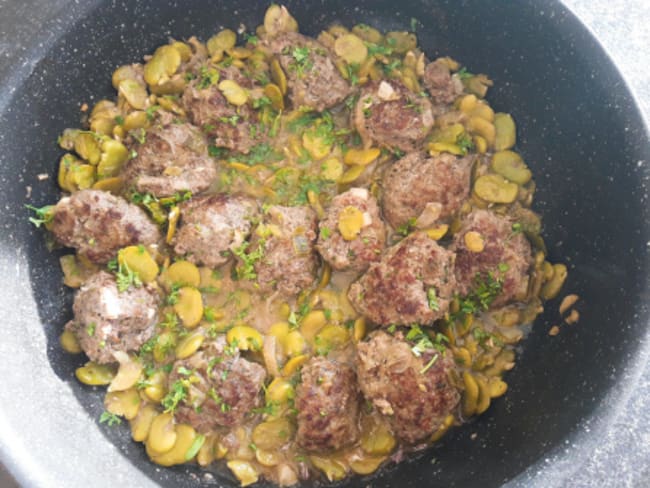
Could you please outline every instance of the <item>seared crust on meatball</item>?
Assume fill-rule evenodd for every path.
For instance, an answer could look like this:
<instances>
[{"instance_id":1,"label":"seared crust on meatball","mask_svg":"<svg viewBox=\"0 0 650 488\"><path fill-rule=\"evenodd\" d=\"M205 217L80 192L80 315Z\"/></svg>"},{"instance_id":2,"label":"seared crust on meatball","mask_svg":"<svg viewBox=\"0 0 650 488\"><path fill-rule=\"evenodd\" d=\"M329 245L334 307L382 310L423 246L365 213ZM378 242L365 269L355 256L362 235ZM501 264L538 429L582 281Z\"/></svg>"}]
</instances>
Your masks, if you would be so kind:
<instances>
[{"instance_id":1,"label":"seared crust on meatball","mask_svg":"<svg viewBox=\"0 0 650 488\"><path fill-rule=\"evenodd\" d=\"M213 268L217 267L228 261L231 251L240 246L250 233L252 221L258 218L259 212L256 200L245 196L220 194L196 197L181 205L181 215L174 239L174 251L179 255L187 255L186 259L196 264L203 265Z\"/></svg>"},{"instance_id":2,"label":"seared crust on meatball","mask_svg":"<svg viewBox=\"0 0 650 488\"><path fill-rule=\"evenodd\" d=\"M473 156L468 156L460 158L447 153L442 153L434 157L428 157L424 152L413 152L400 159L386 171L382 180L383 190L382 203L383 215L394 229L407 224L412 219L417 219L422 215L423 227L427 227L441 220L446 220L458 211L463 201L468 197L470 190L470 178Z\"/></svg>"},{"instance_id":3,"label":"seared crust on meatball","mask_svg":"<svg viewBox=\"0 0 650 488\"><path fill-rule=\"evenodd\" d=\"M431 324L447 312L456 287L454 272L454 254L440 246L424 232L415 232L387 250L380 262L372 264L366 273L350 286L347 297L358 312L377 324L386 325Z\"/></svg>"},{"instance_id":4,"label":"seared crust on meatball","mask_svg":"<svg viewBox=\"0 0 650 488\"><path fill-rule=\"evenodd\" d=\"M215 163L208 155L206 138L198 128L188 123L171 123L155 126L146 133L143 143L133 143L132 148L138 155L126 163L122 172L122 176L128 185L143 193L147 192L159 197L171 196L178 192L190 191L195 194L208 189L217 174Z\"/></svg>"},{"instance_id":5,"label":"seared crust on meatball","mask_svg":"<svg viewBox=\"0 0 650 488\"><path fill-rule=\"evenodd\" d=\"M400 332L393 336L381 331L371 334L368 341L357 343L357 371L360 388L364 396L379 412L387 417L396 435L405 442L411 444L423 441L441 426L446 416L452 413L458 404L460 397L450 378L450 373L455 367L452 355L446 349L444 353L434 349L427 350L418 357L411 350L412 345L405 341Z\"/></svg>"},{"instance_id":6,"label":"seared crust on meatball","mask_svg":"<svg viewBox=\"0 0 650 488\"><path fill-rule=\"evenodd\" d=\"M358 413L359 397L354 370L348 366L320 357L314 357L302 368L301 383L297 386L295 404L298 411L297 417L298 427L296 436L297 444L309 451L335 450L355 442L358 437Z\"/></svg>"},{"instance_id":7,"label":"seared crust on meatball","mask_svg":"<svg viewBox=\"0 0 650 488\"><path fill-rule=\"evenodd\" d=\"M260 365L240 357L238 350L227 349L225 338L221 336L187 359L175 361L169 377L169 390L182 387L186 394L184 400L178 404L175 417L178 422L185 422L193 426L198 432L205 433L212 431L219 426L230 427L241 424L252 409L261 404L261 392L267 371Z\"/></svg>"},{"instance_id":8,"label":"seared crust on meatball","mask_svg":"<svg viewBox=\"0 0 650 488\"><path fill-rule=\"evenodd\" d=\"M513 228L514 221L507 217L498 215L488 210L475 210L464 219L460 228L455 235L451 249L456 253L455 273L460 295L467 295L477 286L477 280L485 280L488 273L495 279L501 281L501 292L490 305L496 307L514 300L524 299L527 291L530 270L532 263L532 252L530 244L522 233ZM468 248L465 237L470 231L478 235L484 246L481 252L472 251Z\"/></svg>"},{"instance_id":9,"label":"seared crust on meatball","mask_svg":"<svg viewBox=\"0 0 650 488\"><path fill-rule=\"evenodd\" d=\"M351 88L347 81L340 74L333 61L333 57L328 48L316 40L295 32L286 32L266 42L270 49L276 56L287 77L288 95L295 109L302 106L313 108L319 112L341 103L351 92ZM305 58L296 59L295 54L297 48L306 54Z\"/></svg>"},{"instance_id":10,"label":"seared crust on meatball","mask_svg":"<svg viewBox=\"0 0 650 488\"><path fill-rule=\"evenodd\" d=\"M76 248L80 254L97 263L105 263L114 257L120 248L137 244L149 245L157 243L161 238L159 229L141 208L107 192L89 189L76 192L69 196L61 199L54 208L52 222L50 228L57 241L65 246Z\"/></svg>"},{"instance_id":11,"label":"seared crust on meatball","mask_svg":"<svg viewBox=\"0 0 650 488\"><path fill-rule=\"evenodd\" d=\"M374 144L391 148L396 148L407 152L417 150L433 127L434 121L431 102L427 98L412 92L399 81L395 80L384 80L368 83L361 91L359 99L352 113L352 122L361 137L365 147L369 147Z\"/></svg>"},{"instance_id":12,"label":"seared crust on meatball","mask_svg":"<svg viewBox=\"0 0 650 488\"><path fill-rule=\"evenodd\" d=\"M218 87L218 83L205 85L200 77L188 84L182 96L182 101L191 122L205 133L217 147L223 147L247 154L251 148L263 140L263 130L258 128L259 119L258 114L249 103L238 106L230 104ZM219 81L230 80L235 81L244 88L252 88L251 81L240 73L233 65L219 70Z\"/></svg>"},{"instance_id":13,"label":"seared crust on meatball","mask_svg":"<svg viewBox=\"0 0 650 488\"><path fill-rule=\"evenodd\" d=\"M254 233L247 251L249 257L256 255L254 266L254 286L262 292L278 291L285 296L292 296L307 288L313 283L318 264L315 248L317 221L314 211L309 207L304 206L296 207L271 206L264 214L263 221Z\"/></svg>"},{"instance_id":14,"label":"seared crust on meatball","mask_svg":"<svg viewBox=\"0 0 650 488\"><path fill-rule=\"evenodd\" d=\"M325 261L335 270L347 270L364 271L373 262L378 261L385 244L386 233L384 224L379 214L379 210L375 199L365 188L353 188L334 197L323 220L319 223L320 232L316 247ZM363 215L363 224L358 234L351 240L345 240L339 229L339 215L349 207L359 210Z\"/></svg>"},{"instance_id":15,"label":"seared crust on meatball","mask_svg":"<svg viewBox=\"0 0 650 488\"><path fill-rule=\"evenodd\" d=\"M444 60L439 59L426 65L423 80L424 84L432 98L435 104L451 104L463 91L463 86L461 80L456 77L452 77L449 67Z\"/></svg>"},{"instance_id":16,"label":"seared crust on meatball","mask_svg":"<svg viewBox=\"0 0 650 488\"><path fill-rule=\"evenodd\" d=\"M130 288L122 292L118 291L115 277L109 273L101 271L87 280L75 296L73 305L74 319L66 325L67 329L74 333L82 349L91 360L100 363L116 363L114 353L118 351L129 353L136 351L148 340L152 337L158 317L158 308L162 299L155 287L148 285Z\"/></svg>"}]
</instances>

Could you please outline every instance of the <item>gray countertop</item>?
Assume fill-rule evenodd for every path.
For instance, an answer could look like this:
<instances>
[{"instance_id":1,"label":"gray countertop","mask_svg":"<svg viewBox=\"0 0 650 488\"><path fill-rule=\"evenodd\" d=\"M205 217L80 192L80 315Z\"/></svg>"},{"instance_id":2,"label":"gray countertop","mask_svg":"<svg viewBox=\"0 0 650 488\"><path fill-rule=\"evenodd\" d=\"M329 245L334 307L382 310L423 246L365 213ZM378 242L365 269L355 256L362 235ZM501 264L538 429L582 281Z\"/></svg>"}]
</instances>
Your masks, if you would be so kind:
<instances>
[{"instance_id":1,"label":"gray countertop","mask_svg":"<svg viewBox=\"0 0 650 488\"><path fill-rule=\"evenodd\" d=\"M571 486L586 487L635 487L648 486L650 472L650 344L640 349L647 352L632 362L626 374L628 380L639 385L629 397L621 399L614 390L603 400L604 404L617 405L615 420L602 428L604 433L597 447L570 456L550 456L544 461L555 468L543 479L535 472L526 473L530 486L560 486L561 480L571 479ZM647 23L650 18L650 0L564 0L565 4L583 21L598 39L619 68L641 107L647 125L650 121L650 30ZM14 45L19 45L21 32L0 32L0 65L6 59L11 59L9 52ZM0 15L5 11L22 11L24 3L0 0ZM12 487L17 485L5 472L0 471L0 487ZM597 427L597 419L594 424L582 426L586 432ZM574 448L570 444L562 447L562 452L571 452ZM622 451L620 445L629 445L630 449ZM640 161L639 164L648 165L649 161Z\"/></svg>"}]
</instances>

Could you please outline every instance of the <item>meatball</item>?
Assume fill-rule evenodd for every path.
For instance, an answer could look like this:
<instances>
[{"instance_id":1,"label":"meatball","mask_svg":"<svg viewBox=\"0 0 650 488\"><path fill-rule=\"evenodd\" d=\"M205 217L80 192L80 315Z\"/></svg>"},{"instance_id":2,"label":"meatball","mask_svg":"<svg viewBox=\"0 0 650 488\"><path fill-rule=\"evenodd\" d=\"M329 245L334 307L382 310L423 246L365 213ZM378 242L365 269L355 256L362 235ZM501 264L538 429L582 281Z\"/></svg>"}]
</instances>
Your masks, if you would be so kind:
<instances>
[{"instance_id":1,"label":"meatball","mask_svg":"<svg viewBox=\"0 0 650 488\"><path fill-rule=\"evenodd\" d=\"M447 312L456 286L454 274L454 254L440 246L424 232L417 232L410 235L388 250L378 263L373 263L370 267L348 290L348 298L358 312L377 324L384 325L431 324Z\"/></svg>"},{"instance_id":2,"label":"meatball","mask_svg":"<svg viewBox=\"0 0 650 488\"><path fill-rule=\"evenodd\" d=\"M425 68L423 80L425 86L433 100L437 104L451 104L463 91L463 86L461 80L456 76L452 77L449 67L444 60L440 59L428 64Z\"/></svg>"},{"instance_id":3,"label":"meatball","mask_svg":"<svg viewBox=\"0 0 650 488\"><path fill-rule=\"evenodd\" d=\"M125 181L139 192L147 192L159 197L170 196L178 192L190 191L196 193L206 190L217 175L216 165L207 153L207 141L199 129L188 123L172 123L155 127L147 132L142 143L134 143L132 148L137 153L136 157L128 161L123 168L122 175Z\"/></svg>"},{"instance_id":4,"label":"meatball","mask_svg":"<svg viewBox=\"0 0 650 488\"><path fill-rule=\"evenodd\" d=\"M319 222L320 233L316 247L325 261L329 263L333 269L363 271L373 262L378 261L385 244L385 226L379 215L379 210L375 198L369 194L368 190L361 188L352 188L346 192L336 196L328 209L324 219ZM349 240L342 236L339 225L341 214L349 211L363 216L362 226L359 233Z\"/></svg>"},{"instance_id":5,"label":"meatball","mask_svg":"<svg viewBox=\"0 0 650 488\"><path fill-rule=\"evenodd\" d=\"M359 396L356 384L356 376L353 369L346 365L335 362L322 357L314 357L302 368L301 383L297 386L295 404L298 411L297 418L298 427L296 436L297 442L300 446L309 451L335 450L355 442L358 437L358 414Z\"/></svg>"},{"instance_id":6,"label":"meatball","mask_svg":"<svg viewBox=\"0 0 650 488\"><path fill-rule=\"evenodd\" d=\"M230 427L241 424L250 411L261 404L261 392L266 375L266 371L263 366L240 357L238 350L227 347L224 335L205 346L198 352L186 359L176 361L169 376L168 391L181 390L186 394L176 408L175 417L178 422L185 422L193 426L198 432L205 433L212 431L219 426Z\"/></svg>"},{"instance_id":7,"label":"meatball","mask_svg":"<svg viewBox=\"0 0 650 488\"><path fill-rule=\"evenodd\" d=\"M453 385L450 375L455 367L452 355L446 350L442 352L435 349L427 349L417 357L412 350L412 345L405 341L400 332L393 336L381 331L371 334L368 341L357 343L357 371L360 388L364 396L381 414L386 415L396 435L405 442L411 444L423 441L439 428L447 415L451 414L458 404L460 397L459 393Z\"/></svg>"},{"instance_id":8,"label":"meatball","mask_svg":"<svg viewBox=\"0 0 650 488\"><path fill-rule=\"evenodd\" d=\"M81 347L90 359L98 363L112 363L117 362L113 354L118 351L127 352L137 351L143 344L153 336L158 316L158 309L161 299L155 287L148 285L130 288L121 292L118 289L115 278L112 274L100 271L87 280L75 296L73 305L74 319L66 325L67 329L74 333Z\"/></svg>"},{"instance_id":9,"label":"meatball","mask_svg":"<svg viewBox=\"0 0 650 488\"><path fill-rule=\"evenodd\" d=\"M96 190L82 190L60 200L54 208L52 221L50 229L57 241L66 246L76 248L80 254L85 256L93 262L103 264L112 259L120 248L137 244L149 245L157 243L161 237L159 229L141 208L107 192Z\"/></svg>"},{"instance_id":10,"label":"meatball","mask_svg":"<svg viewBox=\"0 0 650 488\"><path fill-rule=\"evenodd\" d=\"M523 234L513 227L514 221L507 217L501 216L487 210L475 210L464 219L459 230L455 235L451 249L456 253L455 273L460 295L466 295L489 277L501 283L501 290L490 305L497 307L511 301L525 298L533 258L530 244ZM467 242L471 237L482 242L482 250L470 249Z\"/></svg>"},{"instance_id":11,"label":"meatball","mask_svg":"<svg viewBox=\"0 0 650 488\"><path fill-rule=\"evenodd\" d=\"M416 150L433 127L434 121L431 103L426 97L413 93L398 80L383 80L382 81L369 83L362 89L359 99L352 114L352 122L362 139L364 146L369 147L374 143L407 152Z\"/></svg>"},{"instance_id":12,"label":"meatball","mask_svg":"<svg viewBox=\"0 0 650 488\"><path fill-rule=\"evenodd\" d=\"M422 224L417 227L429 226L440 220L448 219L457 211L470 192L470 177L473 158L469 156L460 158L450 154L444 153L434 157L429 157L423 152L414 152L407 155L388 168L382 180L383 192L382 203L383 215L393 228L398 228L421 216Z\"/></svg>"},{"instance_id":13,"label":"meatball","mask_svg":"<svg viewBox=\"0 0 650 488\"><path fill-rule=\"evenodd\" d=\"M200 127L216 146L230 149L247 154L251 148L262 140L263 131L258 130L258 114L249 103L238 106L229 103L216 84L207 84L199 77L188 85L183 94L182 101L190 120L195 126ZM244 77L237 68L232 66L219 70L220 80L233 80L246 89L252 87L248 78Z\"/></svg>"},{"instance_id":14,"label":"meatball","mask_svg":"<svg viewBox=\"0 0 650 488\"><path fill-rule=\"evenodd\" d=\"M193 263L214 268L226 263L232 250L240 246L250 233L252 220L257 219L258 215L258 207L255 200L244 196L230 196L222 194L196 197L181 205L181 215L177 230L174 237L174 251L179 255L187 255L187 259Z\"/></svg>"},{"instance_id":15,"label":"meatball","mask_svg":"<svg viewBox=\"0 0 650 488\"><path fill-rule=\"evenodd\" d=\"M286 32L267 42L270 49L276 56L287 77L288 95L294 108L307 107L320 111L333 107L343 101L351 92L351 88L347 81L343 79L333 61L333 56L327 48L319 42L295 32Z\"/></svg>"},{"instance_id":16,"label":"meatball","mask_svg":"<svg viewBox=\"0 0 650 488\"><path fill-rule=\"evenodd\" d=\"M255 280L254 284L257 289L263 292L279 291L283 296L294 296L313 283L318 264L317 257L314 248L316 237L316 216L312 209L305 206L294 207L272 206L266 211L262 223L255 232L242 263L237 268L238 274ZM245 270L251 265L254 266L250 273Z\"/></svg>"}]
</instances>

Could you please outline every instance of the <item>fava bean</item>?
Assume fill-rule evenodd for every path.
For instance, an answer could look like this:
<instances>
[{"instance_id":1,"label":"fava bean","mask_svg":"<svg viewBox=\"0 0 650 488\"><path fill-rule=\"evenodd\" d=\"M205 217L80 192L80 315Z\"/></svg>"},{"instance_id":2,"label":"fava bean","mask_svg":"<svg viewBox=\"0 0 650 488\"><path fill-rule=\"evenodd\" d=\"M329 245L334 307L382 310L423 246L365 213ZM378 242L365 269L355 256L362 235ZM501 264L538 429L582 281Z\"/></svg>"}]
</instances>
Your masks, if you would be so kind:
<instances>
[{"instance_id":1,"label":"fava bean","mask_svg":"<svg viewBox=\"0 0 650 488\"><path fill-rule=\"evenodd\" d=\"M178 292L178 300L173 306L174 310L181 320L181 321L186 328L193 328L197 326L201 320L204 311L203 302L200 292L196 288L188 287L181 287Z\"/></svg>"},{"instance_id":2,"label":"fava bean","mask_svg":"<svg viewBox=\"0 0 650 488\"><path fill-rule=\"evenodd\" d=\"M517 196L518 190L518 186L514 183L510 182L501 176L494 174L486 174L478 178L474 185L474 191L478 197L488 202L495 203L503 203L505 204L514 202Z\"/></svg>"},{"instance_id":3,"label":"fava bean","mask_svg":"<svg viewBox=\"0 0 650 488\"><path fill-rule=\"evenodd\" d=\"M492 158L491 163L492 170L509 180L520 185L524 185L530 181L533 175L524 162L520 155L512 151L504 150L495 153Z\"/></svg>"}]
</instances>

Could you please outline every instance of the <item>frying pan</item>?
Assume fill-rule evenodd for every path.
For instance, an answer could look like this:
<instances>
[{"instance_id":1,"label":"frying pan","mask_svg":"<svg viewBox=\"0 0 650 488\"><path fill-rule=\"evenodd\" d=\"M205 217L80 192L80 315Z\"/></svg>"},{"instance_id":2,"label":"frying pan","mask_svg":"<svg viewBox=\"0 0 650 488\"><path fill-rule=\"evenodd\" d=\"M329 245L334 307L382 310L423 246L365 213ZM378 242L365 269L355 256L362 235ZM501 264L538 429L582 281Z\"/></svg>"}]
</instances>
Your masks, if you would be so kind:
<instances>
[{"instance_id":1,"label":"frying pan","mask_svg":"<svg viewBox=\"0 0 650 488\"><path fill-rule=\"evenodd\" d=\"M618 486L620 482L640 486L648 479L649 432L647 406L648 384L642 381L650 348L648 328L650 215L647 184L650 173L648 131L627 87L600 45L563 5L554 1L415 0L397 3L386 0L286 2L304 32L313 33L336 20L348 25L361 21L388 29L409 29L411 17L418 19L419 40L430 56L451 55L476 72L487 72L496 82L489 98L496 110L512 112L519 129L518 149L535 173L538 186L536 209L543 215L551 260L568 262L571 271L564 291L580 294L580 324L562 327L558 337L549 337L548 328L559 321L556 302L549 303L519 352L517 366L508 376L509 392L477 420L451 432L439 446L369 479L352 479L350 486L524 486ZM223 471L206 472L194 467L162 469L147 462L142 446L131 442L126 428L110 428L98 424L103 392L77 383L72 372L84 359L65 355L58 345L58 334L70 315L71 293L62 286L57 253L48 252L42 233L29 225L23 204L52 204L59 195L53 178L39 180L38 174L53 174L60 153L54 141L63 128L79 126L79 105L113 95L109 77L117 65L138 60L172 35L181 38L195 34L204 39L222 27L256 26L268 4L254 1L111 1L27 0L16 4L0 3L1 53L8 60L0 65L0 187L5 198L0 212L3 332L0 342L0 449L3 461L24 486L74 487L234 485Z\"/></svg>"}]
</instances>

